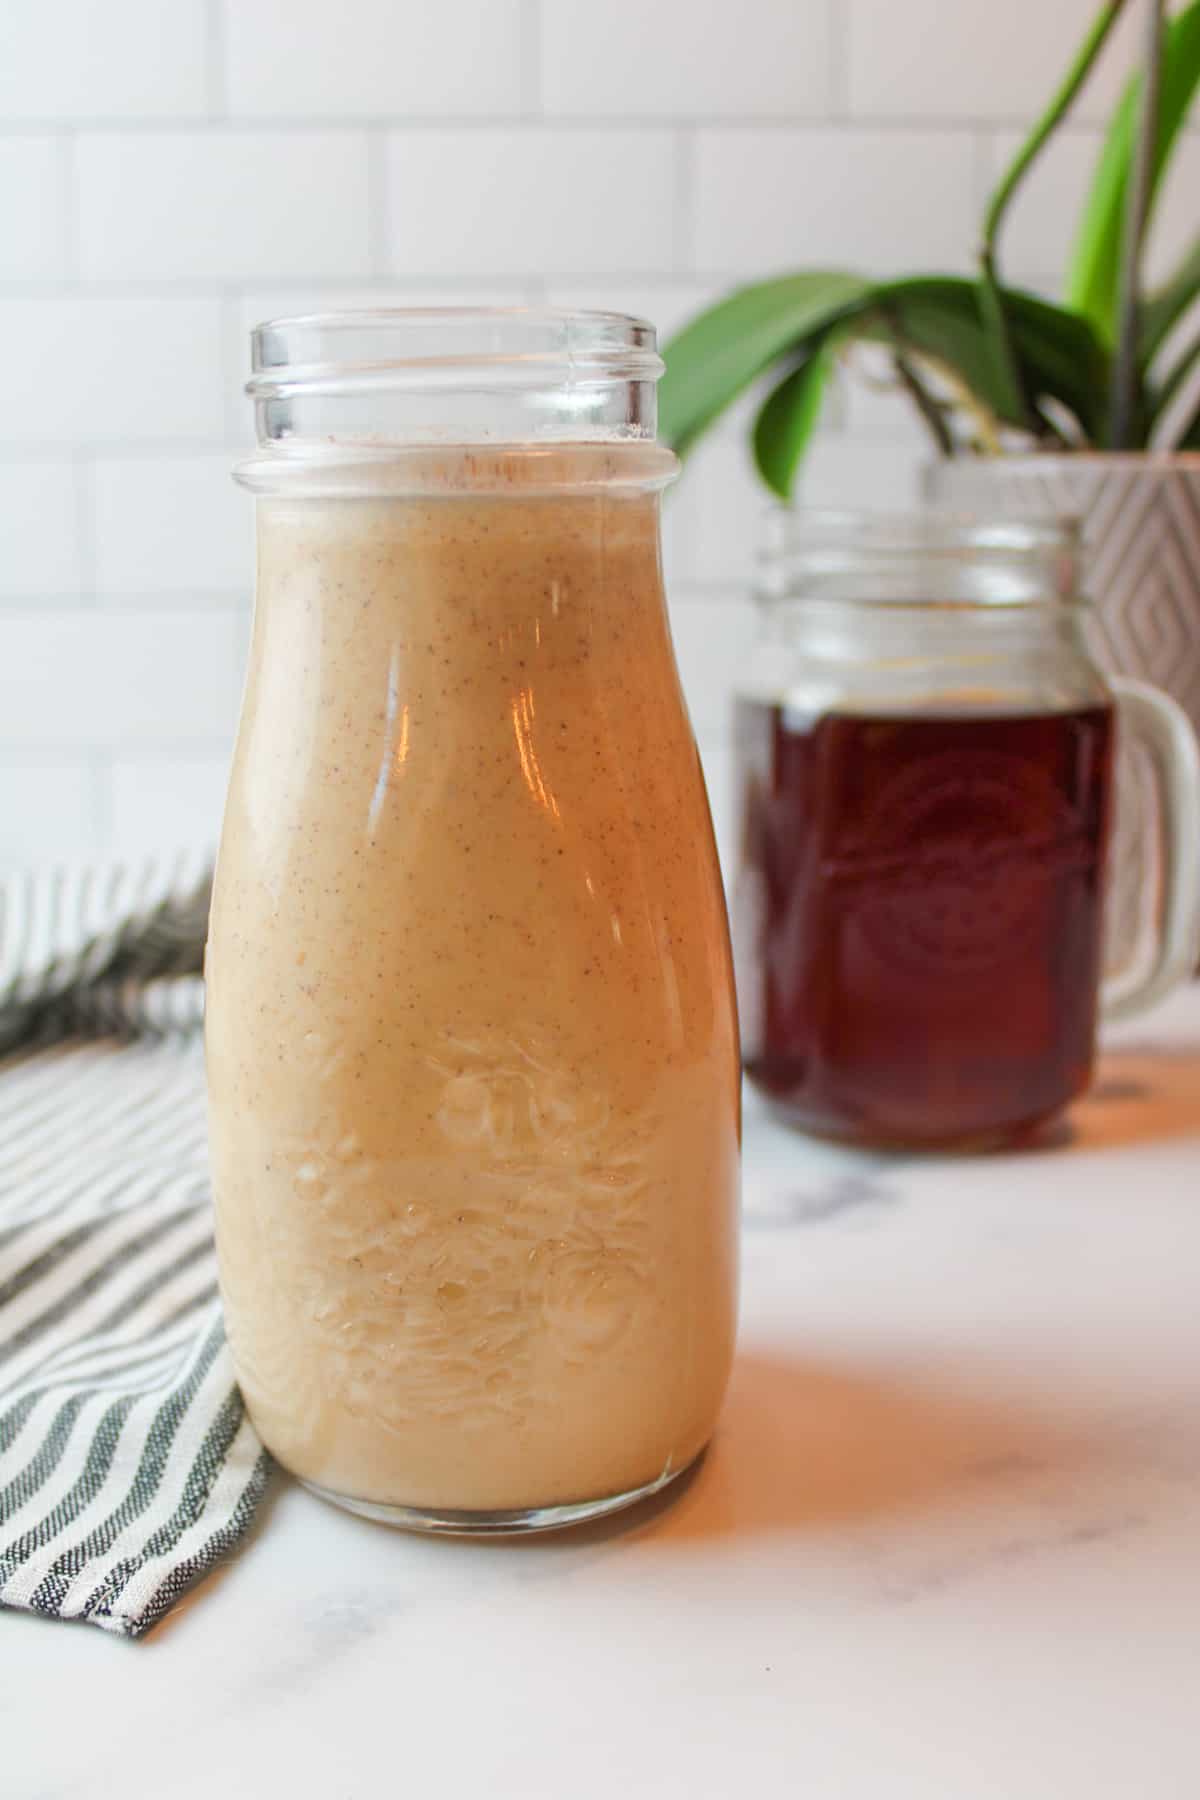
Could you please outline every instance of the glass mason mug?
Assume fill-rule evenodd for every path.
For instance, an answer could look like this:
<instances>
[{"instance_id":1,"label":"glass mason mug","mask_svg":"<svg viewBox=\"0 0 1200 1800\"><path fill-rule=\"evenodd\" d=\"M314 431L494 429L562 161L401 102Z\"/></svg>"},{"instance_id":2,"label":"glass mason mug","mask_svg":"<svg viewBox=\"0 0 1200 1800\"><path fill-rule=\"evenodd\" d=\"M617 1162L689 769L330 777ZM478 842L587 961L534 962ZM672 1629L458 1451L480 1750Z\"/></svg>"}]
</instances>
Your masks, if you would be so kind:
<instances>
[{"instance_id":1,"label":"glass mason mug","mask_svg":"<svg viewBox=\"0 0 1200 1800\"><path fill-rule=\"evenodd\" d=\"M711 1435L730 1369L735 1323L740 1067L726 917L704 787L673 658L660 571L659 498L676 460L655 442L654 330L623 315L468 311L347 315L276 322L254 333L259 449L238 475L257 495L258 576L250 665L217 865L207 965L207 1062L220 1277L234 1362L253 1422L278 1460L326 1498L400 1525L464 1532L547 1528L606 1512L658 1489L693 1462Z\"/></svg>"},{"instance_id":2,"label":"glass mason mug","mask_svg":"<svg viewBox=\"0 0 1200 1800\"><path fill-rule=\"evenodd\" d=\"M1155 1001L1193 968L1200 925L1200 779L1195 738L1179 707L1151 687L1103 678L1087 649L1073 526L1056 520L990 521L928 512L904 517L777 511L761 567L762 635L738 686L736 729L741 838L732 904L738 994L746 1072L777 1114L811 1132L865 1145L964 1147L1014 1141L1060 1112L1089 1083L1099 1010L1120 1017ZM1101 981L1104 871L1110 824L1114 728L1144 743L1157 774L1164 893L1149 962Z\"/></svg>"}]
</instances>

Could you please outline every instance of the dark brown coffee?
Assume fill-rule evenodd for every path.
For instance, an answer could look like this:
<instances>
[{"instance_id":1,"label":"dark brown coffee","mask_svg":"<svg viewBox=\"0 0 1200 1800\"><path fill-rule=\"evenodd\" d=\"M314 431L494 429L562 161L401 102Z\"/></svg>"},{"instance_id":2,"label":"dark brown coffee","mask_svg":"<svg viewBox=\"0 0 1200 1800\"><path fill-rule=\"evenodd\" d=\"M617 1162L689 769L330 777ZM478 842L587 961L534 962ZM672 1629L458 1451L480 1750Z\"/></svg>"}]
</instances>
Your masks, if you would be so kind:
<instances>
[{"instance_id":1,"label":"dark brown coffee","mask_svg":"<svg viewBox=\"0 0 1200 1800\"><path fill-rule=\"evenodd\" d=\"M780 706L742 700L737 712L744 843L734 911L746 1071L773 1103L805 1128L857 1142L936 1146L1019 1135L1058 1111L1086 1086L1093 1062L1101 949L1101 892L1111 785L1113 718L1109 706L1041 716L823 716L814 723L793 722Z\"/></svg>"}]
</instances>

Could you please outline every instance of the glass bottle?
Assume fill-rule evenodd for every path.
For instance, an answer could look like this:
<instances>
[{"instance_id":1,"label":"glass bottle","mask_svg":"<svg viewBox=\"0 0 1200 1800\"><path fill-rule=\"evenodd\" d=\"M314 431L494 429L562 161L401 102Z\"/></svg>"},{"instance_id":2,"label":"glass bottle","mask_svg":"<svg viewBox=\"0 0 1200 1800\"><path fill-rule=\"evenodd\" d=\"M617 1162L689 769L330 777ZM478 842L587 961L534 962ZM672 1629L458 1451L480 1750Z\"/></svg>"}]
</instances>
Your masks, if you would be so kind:
<instances>
[{"instance_id":1,"label":"glass bottle","mask_svg":"<svg viewBox=\"0 0 1200 1800\"><path fill-rule=\"evenodd\" d=\"M654 1492L692 1463L711 1435L731 1363L735 1318L739 1113L737 1041L725 912L702 777L673 658L661 577L658 497L677 465L655 441L654 330L624 315L441 310L281 320L254 333L258 451L238 473L257 496L258 580L250 665L216 874L208 964L207 1047L218 1249L231 1348L251 1417L277 1459L320 1494L398 1524L465 1533L572 1524Z\"/></svg>"}]
</instances>

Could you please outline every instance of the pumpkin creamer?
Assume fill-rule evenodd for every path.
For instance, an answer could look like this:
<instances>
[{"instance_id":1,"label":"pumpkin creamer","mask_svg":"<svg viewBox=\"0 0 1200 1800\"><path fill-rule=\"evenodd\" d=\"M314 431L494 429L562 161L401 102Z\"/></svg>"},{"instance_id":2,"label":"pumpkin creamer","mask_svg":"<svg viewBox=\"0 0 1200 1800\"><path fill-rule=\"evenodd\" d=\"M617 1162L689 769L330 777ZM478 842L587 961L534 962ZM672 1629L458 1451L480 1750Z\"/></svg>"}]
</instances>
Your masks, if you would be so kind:
<instances>
[{"instance_id":1,"label":"pumpkin creamer","mask_svg":"<svg viewBox=\"0 0 1200 1800\"><path fill-rule=\"evenodd\" d=\"M729 1371L734 1333L739 1110L737 1045L724 908L699 764L676 677L660 575L657 493L671 459L650 442L526 442L398 449L339 483L258 483L258 587L250 668L218 862L207 967L211 1139L222 1291L238 1378L260 1436L285 1466L330 1497L405 1524L477 1531L563 1523L622 1504L684 1470L711 1436Z\"/></svg>"}]
</instances>

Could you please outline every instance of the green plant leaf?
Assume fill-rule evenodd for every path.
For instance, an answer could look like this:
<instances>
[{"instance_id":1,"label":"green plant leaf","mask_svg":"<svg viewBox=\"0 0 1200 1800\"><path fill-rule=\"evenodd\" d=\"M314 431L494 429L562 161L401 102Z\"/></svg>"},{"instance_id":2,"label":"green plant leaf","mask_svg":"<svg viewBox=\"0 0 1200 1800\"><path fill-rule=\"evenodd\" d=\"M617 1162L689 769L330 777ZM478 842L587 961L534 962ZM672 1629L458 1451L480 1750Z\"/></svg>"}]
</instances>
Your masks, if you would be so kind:
<instances>
[{"instance_id":1,"label":"green plant leaf","mask_svg":"<svg viewBox=\"0 0 1200 1800\"><path fill-rule=\"evenodd\" d=\"M1125 205L1136 141L1141 77L1136 74L1129 82L1113 116L1093 176L1067 273L1065 292L1067 305L1087 318L1103 342L1110 344L1115 336ZM1195 0L1166 24L1163 40L1157 144L1152 172L1151 203L1178 133L1184 123L1200 77L1200 0Z\"/></svg>"},{"instance_id":2,"label":"green plant leaf","mask_svg":"<svg viewBox=\"0 0 1200 1800\"><path fill-rule=\"evenodd\" d=\"M681 455L745 388L779 358L863 304L874 285L842 271L819 271L783 277L743 288L692 320L664 349L666 369L658 390L660 433Z\"/></svg>"},{"instance_id":3,"label":"green plant leaf","mask_svg":"<svg viewBox=\"0 0 1200 1800\"><path fill-rule=\"evenodd\" d=\"M878 284L826 273L814 279L795 277L740 291L693 322L667 347L660 420L664 438L682 454L749 384L781 361L790 365L765 405L755 429L755 452L765 482L779 494L789 493L819 405L822 376L813 368L832 341L867 337L908 348L948 368L997 420L1018 427L1029 422L998 373L993 344L982 315L979 283L965 278L926 276ZM1076 418L1085 437L1100 443L1110 357L1086 319L1018 289L1001 289L1014 348L1021 364L1023 392L1035 403L1051 397Z\"/></svg>"},{"instance_id":4,"label":"green plant leaf","mask_svg":"<svg viewBox=\"0 0 1200 1800\"><path fill-rule=\"evenodd\" d=\"M889 333L919 352L947 364L996 416L1018 424L1011 410L1012 394L998 377L991 339L982 320L976 283L964 279L926 277L891 283L876 292L876 311Z\"/></svg>"},{"instance_id":5,"label":"green plant leaf","mask_svg":"<svg viewBox=\"0 0 1200 1800\"><path fill-rule=\"evenodd\" d=\"M753 432L753 449L758 470L768 487L783 500L790 500L796 473L820 416L831 360L829 346L824 346L786 375L769 396L758 413Z\"/></svg>"},{"instance_id":6,"label":"green plant leaf","mask_svg":"<svg viewBox=\"0 0 1200 1800\"><path fill-rule=\"evenodd\" d=\"M992 343L982 315L978 283L959 278L918 278L890 284L876 291L876 305L901 339L923 354L946 363L1001 422L1016 426L1026 423L1007 385L998 378ZM1085 433L1096 442L1102 429L1109 357L1085 319L1021 290L1005 288L1001 292L1014 346L1021 364L1025 389L1031 398L1054 397L1076 417Z\"/></svg>"},{"instance_id":7,"label":"green plant leaf","mask_svg":"<svg viewBox=\"0 0 1200 1800\"><path fill-rule=\"evenodd\" d=\"M1140 353L1143 368L1148 367L1178 321L1200 295L1200 240L1196 241L1168 280L1154 292L1146 297L1141 310Z\"/></svg>"},{"instance_id":8,"label":"green plant leaf","mask_svg":"<svg viewBox=\"0 0 1200 1800\"><path fill-rule=\"evenodd\" d=\"M1127 0L1106 0L1048 104L998 182L985 210L980 257L980 303L983 322L990 332L999 386L1006 396L1006 412L1019 413L1029 423L1028 400L1022 385L1022 372L1005 309L998 274L998 239L1002 222L1024 179L1065 117L1089 77L1096 60L1125 5Z\"/></svg>"},{"instance_id":9,"label":"green plant leaf","mask_svg":"<svg viewBox=\"0 0 1200 1800\"><path fill-rule=\"evenodd\" d=\"M1028 368L1028 389L1035 398L1048 395L1070 409L1093 444L1102 442L1106 426L1111 360L1111 352L1087 320L1068 310L1016 289L1007 296L1019 352Z\"/></svg>"}]
</instances>

